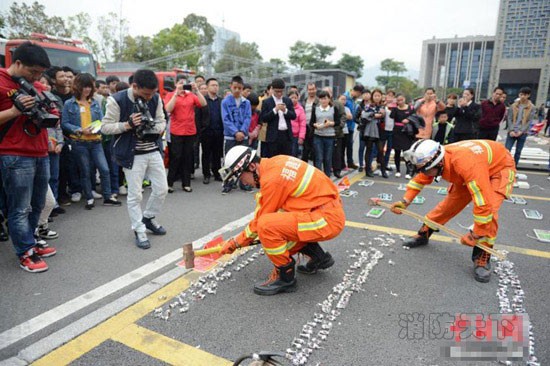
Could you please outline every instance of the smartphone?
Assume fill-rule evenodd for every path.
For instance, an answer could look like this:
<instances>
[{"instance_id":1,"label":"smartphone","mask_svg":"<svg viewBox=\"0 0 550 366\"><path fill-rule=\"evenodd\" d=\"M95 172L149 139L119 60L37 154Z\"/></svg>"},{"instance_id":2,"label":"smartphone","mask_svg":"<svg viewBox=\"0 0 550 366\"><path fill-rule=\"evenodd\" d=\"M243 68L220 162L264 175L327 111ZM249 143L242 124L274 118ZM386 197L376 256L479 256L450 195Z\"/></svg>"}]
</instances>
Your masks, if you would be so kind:
<instances>
[{"instance_id":1,"label":"smartphone","mask_svg":"<svg viewBox=\"0 0 550 366\"><path fill-rule=\"evenodd\" d=\"M192 85L190 84L184 84L183 86L183 90L191 91L192 89Z\"/></svg>"}]
</instances>

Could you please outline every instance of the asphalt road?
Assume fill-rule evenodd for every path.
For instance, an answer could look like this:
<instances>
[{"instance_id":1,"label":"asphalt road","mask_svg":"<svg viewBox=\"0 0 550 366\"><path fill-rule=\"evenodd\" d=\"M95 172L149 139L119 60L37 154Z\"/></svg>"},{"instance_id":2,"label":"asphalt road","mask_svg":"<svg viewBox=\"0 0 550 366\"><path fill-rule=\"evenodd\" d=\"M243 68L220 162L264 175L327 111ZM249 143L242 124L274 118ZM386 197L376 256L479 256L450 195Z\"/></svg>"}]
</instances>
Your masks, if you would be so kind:
<instances>
[{"instance_id":1,"label":"asphalt road","mask_svg":"<svg viewBox=\"0 0 550 366\"><path fill-rule=\"evenodd\" d=\"M227 360L233 360L242 355L263 350L284 351L292 346L292 341L320 310L319 304L323 302L357 259L355 251L369 251L374 248L383 254L358 291L353 293L347 306L341 309L320 349L314 350L309 359L310 365L444 365L465 364L440 357L443 340L430 338L429 330L403 337L402 314L448 314L480 313L485 315L499 312L498 277L494 275L490 283L481 285L473 280L469 249L449 242L434 240L427 247L404 251L398 230L416 230L420 224L408 217L386 213L379 219L366 218L368 198L385 192L400 198L399 184L407 181L391 177L387 180L376 178L372 187L352 186L358 196L344 198L347 219L350 223L339 237L322 245L334 256L336 263L332 268L314 276L298 275L298 292L270 297L260 297L252 293L254 283L265 280L272 267L266 257L261 255L239 271L232 269L260 250L255 248L237 259L229 268L232 278L219 282L216 294L210 294L200 301L192 301L188 312L181 314L175 311L166 322L154 316L154 306L132 321L133 327L144 328L183 344ZM125 206L120 208L100 207L87 212L81 203L70 206L67 213L50 225L62 235L50 243L58 248L58 255L47 260L51 270L38 276L20 271L9 242L0 244L0 344L14 327L47 314L53 323L27 336L28 329L18 328L18 341L0 349L0 360L13 365L17 355L27 350L57 331L61 333L78 323L83 327L77 333L86 331L93 322L77 323L91 314L104 312L116 301L144 287L159 284L155 299L163 297L164 283L157 277L174 272L176 261L167 259L167 264L140 275L135 270L181 248L183 243L197 240L250 213L254 210L253 194L237 191L222 197L219 183L202 185L199 171L191 194L179 191L168 196L163 212L157 219L169 230L165 237L152 237L152 248L146 251L135 248ZM523 254L516 250L509 253L525 295L524 306L534 327L535 353L542 365L550 363L550 332L546 326L550 321L547 297L550 287L549 245L527 237L534 228L549 229L549 200L550 183L544 173L527 172L530 190L516 189L514 193L529 196L527 207L504 202L500 214L498 243L517 248L541 251ZM142 346L131 345L119 336L110 337L68 362L59 361L50 364L95 365L151 365L178 363L158 355L144 354ZM442 198L433 188L421 192L427 202L410 208L423 215ZM448 226L459 231L471 224L471 206L452 221ZM131 272L129 284L115 291L103 288L96 292L90 292ZM538 210L544 215L543 221L527 220L521 211L525 207ZM88 305L84 300L57 313L51 311L84 294L94 302ZM164 312L174 299L166 289L167 298L161 306ZM382 227L368 230L362 228L363 223ZM116 322L123 314L107 317ZM228 228L225 237L238 231ZM183 358L180 364L195 364ZM495 364L491 361L466 364Z\"/></svg>"}]
</instances>

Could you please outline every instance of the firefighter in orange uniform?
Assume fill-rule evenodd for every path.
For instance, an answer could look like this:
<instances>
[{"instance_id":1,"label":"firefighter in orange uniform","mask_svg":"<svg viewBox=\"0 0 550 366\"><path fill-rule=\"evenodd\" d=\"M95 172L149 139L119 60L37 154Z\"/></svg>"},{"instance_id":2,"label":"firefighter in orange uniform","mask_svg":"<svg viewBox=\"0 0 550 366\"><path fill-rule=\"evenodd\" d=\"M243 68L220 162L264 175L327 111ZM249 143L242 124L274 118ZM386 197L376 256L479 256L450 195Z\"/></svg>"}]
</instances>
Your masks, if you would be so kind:
<instances>
[{"instance_id":1,"label":"firefighter in orange uniform","mask_svg":"<svg viewBox=\"0 0 550 366\"><path fill-rule=\"evenodd\" d=\"M425 217L439 224L444 224L459 213L473 200L473 230L461 237L461 243L473 247L472 259L474 263L474 278L480 282L488 282L490 278L490 254L476 247L476 241L492 248L496 239L498 228L498 212L504 199L511 195L516 172L513 158L503 145L489 140L469 140L443 146L432 140L419 140L405 153L404 158L408 164L412 164L419 174L409 181L403 200L392 204L392 212L400 214L400 209L408 206L425 185L432 183L436 177L440 176L450 183L447 196L433 209ZM435 229L424 223L416 235L403 244L412 248L428 244L429 238Z\"/></svg>"},{"instance_id":2,"label":"firefighter in orange uniform","mask_svg":"<svg viewBox=\"0 0 550 366\"><path fill-rule=\"evenodd\" d=\"M294 254L301 252L310 258L306 265L299 265L297 269L300 273L313 274L319 270L328 268L334 264L332 256L321 248L318 242L332 239L341 233L345 224L345 216L341 199L333 182L322 172L310 165L291 156L281 155L270 158L260 158L253 149L243 146L235 146L226 154L224 165L219 171L224 181L239 179L243 183L260 189L256 196L257 205L254 217L241 233L223 243L222 254L230 254L237 248L250 245L256 238L260 240L266 254L276 267L270 277L265 283L255 285L254 292L260 295L272 295L282 292L293 292L296 287Z\"/></svg>"}]
</instances>

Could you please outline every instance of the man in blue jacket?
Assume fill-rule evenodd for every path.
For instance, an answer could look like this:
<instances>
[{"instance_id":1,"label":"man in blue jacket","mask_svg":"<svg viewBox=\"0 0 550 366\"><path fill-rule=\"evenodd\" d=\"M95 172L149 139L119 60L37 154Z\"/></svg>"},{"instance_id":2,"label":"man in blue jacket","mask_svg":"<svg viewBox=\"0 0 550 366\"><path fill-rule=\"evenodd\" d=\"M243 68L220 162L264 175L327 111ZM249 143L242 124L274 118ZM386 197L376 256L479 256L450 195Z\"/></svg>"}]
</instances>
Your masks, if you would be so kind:
<instances>
[{"instance_id":1,"label":"man in blue jacket","mask_svg":"<svg viewBox=\"0 0 550 366\"><path fill-rule=\"evenodd\" d=\"M112 154L117 163L123 168L128 185L128 194L127 203L132 229L136 235L135 244L142 249L149 249L150 243L146 234L146 228L156 235L166 235L166 230L155 221L155 217L160 211L168 191L167 179L162 156L162 144L161 135L166 127L166 120L162 101L157 92L158 84L156 76L152 70L140 69L135 72L131 88L117 93L109 97L106 106L106 113L103 119L102 134L115 135L112 146ZM147 203L145 211L141 210L142 192L142 183L146 173L152 184L152 192ZM136 107L139 100L145 103L153 120L153 126L143 129L144 116Z\"/></svg>"},{"instance_id":2,"label":"man in blue jacket","mask_svg":"<svg viewBox=\"0 0 550 366\"><path fill-rule=\"evenodd\" d=\"M231 92L221 103L222 109L222 118L224 129L225 155L233 147L239 145L248 146L248 137L252 111L250 103L247 99L242 96L243 84L243 80L239 75L232 78L230 86ZM230 193L232 186L228 183L224 183L222 194ZM250 190L252 189L239 183L242 190Z\"/></svg>"}]
</instances>

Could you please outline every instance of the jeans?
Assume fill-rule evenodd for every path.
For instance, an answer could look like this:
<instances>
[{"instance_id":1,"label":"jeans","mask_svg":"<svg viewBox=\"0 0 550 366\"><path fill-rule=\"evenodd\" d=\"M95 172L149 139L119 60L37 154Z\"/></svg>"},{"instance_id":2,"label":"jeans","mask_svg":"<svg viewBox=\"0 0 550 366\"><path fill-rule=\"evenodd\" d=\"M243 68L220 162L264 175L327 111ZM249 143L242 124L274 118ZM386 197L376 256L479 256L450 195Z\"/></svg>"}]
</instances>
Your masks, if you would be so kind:
<instances>
[{"instance_id":1,"label":"jeans","mask_svg":"<svg viewBox=\"0 0 550 366\"><path fill-rule=\"evenodd\" d=\"M59 166L60 158L59 154L49 153L49 163L50 175L49 184L54 196L56 202L58 198L59 178Z\"/></svg>"},{"instance_id":2,"label":"jeans","mask_svg":"<svg viewBox=\"0 0 550 366\"><path fill-rule=\"evenodd\" d=\"M299 138L293 136L292 141L292 156L293 156L297 158L301 158L303 149L303 145L299 145L298 142Z\"/></svg>"},{"instance_id":3,"label":"jeans","mask_svg":"<svg viewBox=\"0 0 550 366\"><path fill-rule=\"evenodd\" d=\"M332 157L335 141L335 137L323 137L315 135L313 141L315 152L315 161L314 166L319 169L324 171L325 174L329 177L331 176L332 162Z\"/></svg>"},{"instance_id":4,"label":"jeans","mask_svg":"<svg viewBox=\"0 0 550 366\"><path fill-rule=\"evenodd\" d=\"M391 151L393 148L393 131L385 131L385 134L387 142L386 147L386 151L384 156L385 166L388 167Z\"/></svg>"},{"instance_id":5,"label":"jeans","mask_svg":"<svg viewBox=\"0 0 550 366\"><path fill-rule=\"evenodd\" d=\"M347 134L345 134L345 152L346 156L347 164L348 167L354 164L353 157L353 146L354 140L353 142L354 135L354 131L351 131Z\"/></svg>"},{"instance_id":6,"label":"jeans","mask_svg":"<svg viewBox=\"0 0 550 366\"><path fill-rule=\"evenodd\" d=\"M48 187L49 175L50 170L48 157L39 158L5 155L0 157L0 168L3 186L6 194L6 203L8 214L8 226L13 245L17 256L21 256L36 244L33 234L38 224L40 214L45 204L46 195Z\"/></svg>"},{"instance_id":7,"label":"jeans","mask_svg":"<svg viewBox=\"0 0 550 366\"><path fill-rule=\"evenodd\" d=\"M111 192L113 194L118 194L120 185L119 181L119 166L116 162L112 157L112 146L111 141L106 141L108 142L103 143L103 147L104 153L109 169L110 174Z\"/></svg>"},{"instance_id":8,"label":"jeans","mask_svg":"<svg viewBox=\"0 0 550 366\"><path fill-rule=\"evenodd\" d=\"M140 155L135 154L132 169L123 168L128 186L127 204L132 230L143 233L147 230L142 222L142 217L151 218L159 214L167 194L168 190L167 178L163 160L160 152L157 151L146 154ZM146 175L151 181L152 192L147 202L145 210L142 212L141 206L142 196L142 185Z\"/></svg>"},{"instance_id":9,"label":"jeans","mask_svg":"<svg viewBox=\"0 0 550 366\"><path fill-rule=\"evenodd\" d=\"M358 163L359 167L364 167L365 165L364 154L366 146L365 142L362 138L361 131L358 130L359 134L359 140L358 159Z\"/></svg>"},{"instance_id":10,"label":"jeans","mask_svg":"<svg viewBox=\"0 0 550 366\"><path fill-rule=\"evenodd\" d=\"M515 162L516 166L518 165L522 150L524 146L525 142L527 138L527 134L523 133L521 136L517 137L512 137L508 134L506 139L505 144L506 149L511 150L515 143L517 143L516 146L514 157Z\"/></svg>"},{"instance_id":11,"label":"jeans","mask_svg":"<svg viewBox=\"0 0 550 366\"><path fill-rule=\"evenodd\" d=\"M92 160L100 173L103 199L111 199L111 185L109 168L104 154L102 145L100 141L94 142L85 142L75 141L73 144L73 151L77 157L81 175L81 184L83 188L83 193L88 201L89 200L93 199L91 177L91 162Z\"/></svg>"}]
</instances>

